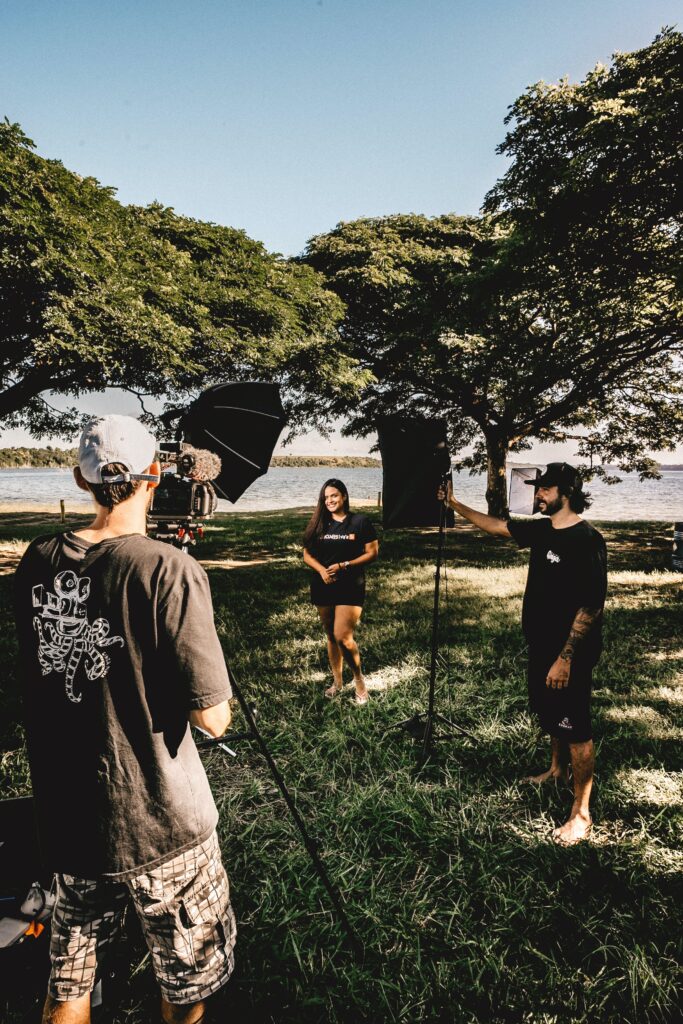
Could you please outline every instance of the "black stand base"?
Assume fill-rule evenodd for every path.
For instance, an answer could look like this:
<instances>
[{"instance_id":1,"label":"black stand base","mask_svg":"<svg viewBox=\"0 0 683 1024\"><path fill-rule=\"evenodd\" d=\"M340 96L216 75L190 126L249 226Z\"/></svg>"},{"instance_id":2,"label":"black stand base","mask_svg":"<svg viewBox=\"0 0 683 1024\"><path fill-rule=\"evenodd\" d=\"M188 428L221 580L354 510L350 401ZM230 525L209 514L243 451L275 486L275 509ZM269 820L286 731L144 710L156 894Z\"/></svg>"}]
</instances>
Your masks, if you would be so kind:
<instances>
[{"instance_id":1,"label":"black stand base","mask_svg":"<svg viewBox=\"0 0 683 1024\"><path fill-rule=\"evenodd\" d=\"M456 734L462 735L474 741L475 737L464 728L439 713L433 713L430 720L429 712L421 712L390 727L389 731L401 728L417 741L424 742L428 736L433 740L446 739L452 738ZM449 727L453 732L442 734L438 734L435 730L436 723Z\"/></svg>"}]
</instances>

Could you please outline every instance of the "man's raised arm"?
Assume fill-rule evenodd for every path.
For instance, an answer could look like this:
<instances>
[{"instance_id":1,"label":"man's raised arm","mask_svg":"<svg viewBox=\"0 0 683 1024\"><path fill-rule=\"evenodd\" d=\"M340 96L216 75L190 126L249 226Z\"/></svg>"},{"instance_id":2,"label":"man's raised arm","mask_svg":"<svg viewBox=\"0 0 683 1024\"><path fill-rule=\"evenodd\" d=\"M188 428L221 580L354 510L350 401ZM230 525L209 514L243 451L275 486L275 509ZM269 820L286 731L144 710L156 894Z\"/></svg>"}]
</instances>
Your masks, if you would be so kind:
<instances>
[{"instance_id":1,"label":"man's raised arm","mask_svg":"<svg viewBox=\"0 0 683 1024\"><path fill-rule=\"evenodd\" d=\"M470 522L478 528L491 535L503 537L511 537L506 521L472 509L462 503L453 495L452 486L449 481L447 492L440 488L438 494L439 499L444 500L456 513Z\"/></svg>"}]
</instances>

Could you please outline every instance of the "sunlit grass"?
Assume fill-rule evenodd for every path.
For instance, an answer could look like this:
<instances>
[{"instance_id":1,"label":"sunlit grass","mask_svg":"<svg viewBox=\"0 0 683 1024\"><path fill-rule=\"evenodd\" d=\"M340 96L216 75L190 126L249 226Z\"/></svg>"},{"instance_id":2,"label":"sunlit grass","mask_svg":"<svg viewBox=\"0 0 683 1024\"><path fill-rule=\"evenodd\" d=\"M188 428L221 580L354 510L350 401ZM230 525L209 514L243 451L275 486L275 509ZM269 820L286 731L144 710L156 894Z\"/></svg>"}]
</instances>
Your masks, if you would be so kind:
<instances>
[{"instance_id":1,"label":"sunlit grass","mask_svg":"<svg viewBox=\"0 0 683 1024\"><path fill-rule=\"evenodd\" d=\"M674 773L665 771L661 769L626 769L615 774L615 781L626 797L634 803L647 804L655 806L683 806L683 773L679 772Z\"/></svg>"},{"instance_id":2,"label":"sunlit grass","mask_svg":"<svg viewBox=\"0 0 683 1024\"><path fill-rule=\"evenodd\" d=\"M605 711L603 717L609 721L636 730L643 735L651 739L683 739L683 729L672 725L668 716L647 705L640 704L611 708Z\"/></svg>"}]
</instances>

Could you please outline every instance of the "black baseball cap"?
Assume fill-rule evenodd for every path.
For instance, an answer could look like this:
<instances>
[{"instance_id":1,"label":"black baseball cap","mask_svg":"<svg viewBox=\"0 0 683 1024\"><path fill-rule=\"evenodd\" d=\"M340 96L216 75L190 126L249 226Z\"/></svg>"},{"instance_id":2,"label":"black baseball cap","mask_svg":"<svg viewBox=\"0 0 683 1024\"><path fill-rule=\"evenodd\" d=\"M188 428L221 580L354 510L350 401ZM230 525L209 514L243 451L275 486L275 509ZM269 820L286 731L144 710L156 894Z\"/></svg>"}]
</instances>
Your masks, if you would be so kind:
<instances>
[{"instance_id":1,"label":"black baseball cap","mask_svg":"<svg viewBox=\"0 0 683 1024\"><path fill-rule=\"evenodd\" d=\"M535 488L557 486L564 492L571 490L580 490L582 483L580 475L576 469L565 462L556 462L547 465L544 473L535 479L524 480L526 484L531 485Z\"/></svg>"}]
</instances>

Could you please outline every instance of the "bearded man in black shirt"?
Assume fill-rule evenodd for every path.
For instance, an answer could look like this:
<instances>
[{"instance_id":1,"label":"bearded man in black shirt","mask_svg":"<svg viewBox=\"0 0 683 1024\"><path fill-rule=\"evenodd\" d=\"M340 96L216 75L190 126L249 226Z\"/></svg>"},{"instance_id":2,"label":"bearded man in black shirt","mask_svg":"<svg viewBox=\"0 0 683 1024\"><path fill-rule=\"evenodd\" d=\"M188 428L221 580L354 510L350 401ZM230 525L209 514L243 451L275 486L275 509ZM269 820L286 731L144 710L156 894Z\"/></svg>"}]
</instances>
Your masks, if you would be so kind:
<instances>
[{"instance_id":1,"label":"bearded man in black shirt","mask_svg":"<svg viewBox=\"0 0 683 1024\"><path fill-rule=\"evenodd\" d=\"M44 862L55 875L51 944L52 968L43 1017L44 1024L87 1024L97 966L120 927L127 903L132 901L148 945L161 996L162 1019L169 1024L195 1024L203 1017L204 1001L226 983L232 970L236 928L216 835L217 811L189 726L191 722L216 737L230 724L230 680L215 627L207 575L192 557L146 536L146 514L159 474L154 439L139 421L121 415L92 420L82 434L75 482L94 497L95 519L88 527L39 538L28 547L15 576L15 604L26 733L35 811Z\"/></svg>"},{"instance_id":2,"label":"bearded man in black shirt","mask_svg":"<svg viewBox=\"0 0 683 1024\"><path fill-rule=\"evenodd\" d=\"M569 846L587 837L591 826L589 804L594 768L594 751L590 711L592 671L601 653L601 624L606 591L606 549L602 535L579 516L589 503L577 471L566 463L550 463L542 476L528 483L536 488L536 505L543 519L505 521L469 508L456 499L451 491L438 493L460 515L490 535L513 538L521 548L530 547L530 562L523 607L522 626L529 648L528 677L530 706L551 738L551 763L548 770L527 780L538 784L568 778L569 763L573 773L574 801L568 821L552 833L556 842Z\"/></svg>"}]
</instances>

